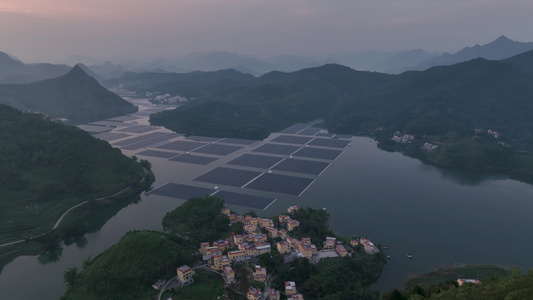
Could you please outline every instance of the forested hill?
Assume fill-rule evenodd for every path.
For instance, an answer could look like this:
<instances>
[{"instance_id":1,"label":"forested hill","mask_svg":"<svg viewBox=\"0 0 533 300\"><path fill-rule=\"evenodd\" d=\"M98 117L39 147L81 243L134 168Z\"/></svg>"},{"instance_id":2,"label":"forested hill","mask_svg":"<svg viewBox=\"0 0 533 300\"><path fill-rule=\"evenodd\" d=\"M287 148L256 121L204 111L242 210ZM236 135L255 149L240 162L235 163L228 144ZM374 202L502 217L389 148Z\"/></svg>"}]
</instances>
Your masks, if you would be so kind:
<instances>
[{"instance_id":1,"label":"forested hill","mask_svg":"<svg viewBox=\"0 0 533 300\"><path fill-rule=\"evenodd\" d=\"M106 142L95 138L78 128L47 120L40 115L21 112L11 107L0 104L0 220L11 220L4 223L0 229L0 244L49 231L61 214L69 208L84 201L115 194L128 187L141 187L141 179L146 175L140 164L125 156L118 150L113 148ZM143 184L149 184L149 180L144 180Z\"/></svg>"},{"instance_id":2,"label":"forested hill","mask_svg":"<svg viewBox=\"0 0 533 300\"><path fill-rule=\"evenodd\" d=\"M68 124L77 124L90 122L135 112L138 108L104 88L93 78L87 75L79 66L75 66L66 74L60 77L27 84L0 84L0 103L6 104L25 111L38 112L43 113L55 118L67 119Z\"/></svg>"},{"instance_id":3,"label":"forested hill","mask_svg":"<svg viewBox=\"0 0 533 300\"><path fill-rule=\"evenodd\" d=\"M503 140L515 145L520 149L533 149L533 124L529 120L533 107L533 77L511 65L502 62L476 59L471 61L451 66L436 67L420 72L407 72L400 75L389 75L371 72L360 72L336 64L289 73L273 72L256 79L254 83L246 82L240 87L220 88L207 94L197 85L189 87L189 91L197 97L195 102L175 110L152 115L151 122L183 133L219 136L225 135L238 136L246 132L245 128L257 128L256 132L262 133L258 138L266 137L265 132L276 131L298 122L307 122L319 118L324 118L329 131L354 134L371 134L374 129L381 126L388 132L405 131L422 134L446 134L451 124L467 132L473 132L475 128L499 130Z\"/></svg>"},{"instance_id":4,"label":"forested hill","mask_svg":"<svg viewBox=\"0 0 533 300\"><path fill-rule=\"evenodd\" d=\"M175 110L161 112L151 116L150 122L185 134L263 139L271 132L275 132L299 122L309 122L320 118L324 119L326 128L331 132L375 137L385 149L402 151L440 165L496 170L509 174L516 172L529 177L528 182L533 182L533 160L526 154L516 155L521 151L533 152L533 75L505 61L490 61L480 58L454 65L431 68L425 71L413 71L395 75L356 71L339 65L327 65L291 73L273 72L228 88L197 85L180 88L197 97L193 101ZM390 141L395 132L414 136L414 141L407 146ZM437 145L438 149L430 153L420 150L425 143Z\"/></svg>"}]
</instances>

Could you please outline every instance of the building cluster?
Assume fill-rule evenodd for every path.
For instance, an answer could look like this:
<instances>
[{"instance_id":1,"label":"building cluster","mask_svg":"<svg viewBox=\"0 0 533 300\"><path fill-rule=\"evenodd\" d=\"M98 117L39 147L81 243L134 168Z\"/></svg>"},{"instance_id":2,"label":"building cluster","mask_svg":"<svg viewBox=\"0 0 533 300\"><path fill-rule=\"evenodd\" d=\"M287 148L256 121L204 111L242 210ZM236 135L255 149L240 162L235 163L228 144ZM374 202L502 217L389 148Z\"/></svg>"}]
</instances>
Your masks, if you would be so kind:
<instances>
[{"instance_id":1,"label":"building cluster","mask_svg":"<svg viewBox=\"0 0 533 300\"><path fill-rule=\"evenodd\" d=\"M401 134L398 130L394 135L393 134L392 140L398 143L410 143L412 140L413 142L414 137L413 135L405 134L402 137Z\"/></svg>"},{"instance_id":2,"label":"building cluster","mask_svg":"<svg viewBox=\"0 0 533 300\"><path fill-rule=\"evenodd\" d=\"M287 211L287 215L282 214L277 217L282 228L276 228L272 219L255 217L248 215L236 215L224 207L221 212L227 215L231 223L242 222L244 234L235 234L229 239L200 243L200 252L210 268L223 274L229 284L235 282L235 272L232 267L232 263L238 263L247 261L251 258L271 251L271 245L267 238L278 238L282 239L276 243L276 247L280 254L292 254L299 257L304 257L312 261L320 252L324 251L328 255L343 257L349 255L347 248L334 237L326 237L323 246L323 250L318 251L317 246L307 237L303 237L299 240L290 236L290 232L300 225L299 221L291 218L289 214L299 211L297 206L290 206ZM262 294L260 287L249 287L247 294L247 299L252 300L280 299L280 290L270 289ZM182 285L190 284L193 280L194 271L189 266L183 266L178 269L178 279ZM370 240L363 238L350 240L351 246L363 245L365 251L370 254L380 251ZM303 295L297 291L295 283L288 280L285 284L285 295L289 300L303 299ZM253 279L264 283L267 279L267 268L256 264L253 270ZM237 250L229 250L231 246Z\"/></svg>"}]
</instances>

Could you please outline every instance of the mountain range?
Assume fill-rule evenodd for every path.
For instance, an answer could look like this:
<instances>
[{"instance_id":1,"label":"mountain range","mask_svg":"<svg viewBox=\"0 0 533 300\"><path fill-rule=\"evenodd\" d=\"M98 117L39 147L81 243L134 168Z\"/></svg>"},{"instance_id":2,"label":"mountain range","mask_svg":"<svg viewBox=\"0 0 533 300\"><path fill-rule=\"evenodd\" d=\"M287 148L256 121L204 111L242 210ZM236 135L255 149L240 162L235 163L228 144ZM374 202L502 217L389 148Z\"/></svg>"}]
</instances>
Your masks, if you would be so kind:
<instances>
[{"instance_id":1,"label":"mountain range","mask_svg":"<svg viewBox=\"0 0 533 300\"><path fill-rule=\"evenodd\" d=\"M0 103L12 106L21 110L35 112L43 113L55 118L66 119L66 122L73 124L85 123L135 112L138 109L130 103L109 91L100 85L96 80L85 73L80 66L75 66L66 74L59 77L26 84L0 84Z\"/></svg>"},{"instance_id":2,"label":"mountain range","mask_svg":"<svg viewBox=\"0 0 533 300\"><path fill-rule=\"evenodd\" d=\"M514 41L502 35L494 41L483 45L476 45L471 47L467 47L453 54L445 53L437 57L425 61L407 68L403 70L424 70L434 66L450 65L466 61L480 57L489 60L502 60L533 49L533 42L522 42Z\"/></svg>"},{"instance_id":3,"label":"mountain range","mask_svg":"<svg viewBox=\"0 0 533 300\"><path fill-rule=\"evenodd\" d=\"M72 68L66 65L61 65L45 63L29 64L25 64L3 52L0 52L0 83L28 83L50 78L61 76L68 72Z\"/></svg>"}]
</instances>

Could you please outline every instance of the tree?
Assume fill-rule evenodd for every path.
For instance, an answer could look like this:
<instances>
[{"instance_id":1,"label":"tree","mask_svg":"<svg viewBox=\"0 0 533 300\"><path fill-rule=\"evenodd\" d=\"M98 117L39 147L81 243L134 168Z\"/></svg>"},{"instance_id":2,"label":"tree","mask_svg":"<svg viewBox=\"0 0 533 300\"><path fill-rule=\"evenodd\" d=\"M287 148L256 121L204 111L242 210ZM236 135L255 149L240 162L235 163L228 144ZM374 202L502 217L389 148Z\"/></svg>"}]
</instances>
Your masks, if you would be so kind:
<instances>
[{"instance_id":1,"label":"tree","mask_svg":"<svg viewBox=\"0 0 533 300\"><path fill-rule=\"evenodd\" d=\"M76 267L72 267L74 268L68 268L68 269L64 274L64 283L66 283L68 287L70 287L74 286L77 281L78 273L78 268Z\"/></svg>"}]
</instances>

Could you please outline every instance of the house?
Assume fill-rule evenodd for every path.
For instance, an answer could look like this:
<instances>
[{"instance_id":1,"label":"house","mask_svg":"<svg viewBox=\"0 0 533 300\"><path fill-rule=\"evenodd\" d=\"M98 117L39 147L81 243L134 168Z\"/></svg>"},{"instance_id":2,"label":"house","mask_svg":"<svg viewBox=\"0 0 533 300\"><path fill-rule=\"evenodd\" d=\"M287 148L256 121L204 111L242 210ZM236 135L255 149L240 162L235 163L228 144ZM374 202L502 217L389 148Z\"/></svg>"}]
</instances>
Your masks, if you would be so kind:
<instances>
[{"instance_id":1,"label":"house","mask_svg":"<svg viewBox=\"0 0 533 300\"><path fill-rule=\"evenodd\" d=\"M267 235L263 234L259 234L261 235L255 235L254 238L254 243L265 242L266 242L268 238Z\"/></svg>"},{"instance_id":2,"label":"house","mask_svg":"<svg viewBox=\"0 0 533 300\"><path fill-rule=\"evenodd\" d=\"M357 239L351 239L350 241L350 245L355 247L356 246L360 245L359 244L359 240Z\"/></svg>"},{"instance_id":3,"label":"house","mask_svg":"<svg viewBox=\"0 0 533 300\"><path fill-rule=\"evenodd\" d=\"M461 286L466 283L479 284L481 284L481 281L476 279L457 279L458 285Z\"/></svg>"},{"instance_id":4,"label":"house","mask_svg":"<svg viewBox=\"0 0 533 300\"><path fill-rule=\"evenodd\" d=\"M287 230L285 229L281 229L277 231L279 232L278 233L280 237L285 238L287 237Z\"/></svg>"},{"instance_id":5,"label":"house","mask_svg":"<svg viewBox=\"0 0 533 300\"><path fill-rule=\"evenodd\" d=\"M267 229L268 235L270 238L274 238L277 237L278 233L278 230L276 228L268 226L269 227L265 227L266 231Z\"/></svg>"},{"instance_id":6,"label":"house","mask_svg":"<svg viewBox=\"0 0 533 300\"><path fill-rule=\"evenodd\" d=\"M309 238L302 238L298 243L298 249L301 254L305 257L309 259L311 258L313 254L316 254L317 250L315 245L311 243Z\"/></svg>"},{"instance_id":7,"label":"house","mask_svg":"<svg viewBox=\"0 0 533 300\"><path fill-rule=\"evenodd\" d=\"M272 220L265 218L263 218L261 219L259 224L261 228L269 227L273 227L274 225Z\"/></svg>"},{"instance_id":8,"label":"house","mask_svg":"<svg viewBox=\"0 0 533 300\"><path fill-rule=\"evenodd\" d=\"M231 283L235 282L235 273L231 266L224 266L224 274L228 282Z\"/></svg>"},{"instance_id":9,"label":"house","mask_svg":"<svg viewBox=\"0 0 533 300\"><path fill-rule=\"evenodd\" d=\"M331 250L335 248L336 242L336 238L334 237L326 237L326 239L324 243L323 249L326 250Z\"/></svg>"},{"instance_id":10,"label":"house","mask_svg":"<svg viewBox=\"0 0 533 300\"><path fill-rule=\"evenodd\" d=\"M366 253L371 254L379 252L379 249L369 240L365 238L361 238L360 241L363 245L364 249Z\"/></svg>"},{"instance_id":11,"label":"house","mask_svg":"<svg viewBox=\"0 0 533 300\"><path fill-rule=\"evenodd\" d=\"M290 218L286 215L279 215L278 218L280 224L283 224L287 222Z\"/></svg>"},{"instance_id":12,"label":"house","mask_svg":"<svg viewBox=\"0 0 533 300\"><path fill-rule=\"evenodd\" d=\"M236 214L228 214L228 219L229 217L230 222L235 222L236 220Z\"/></svg>"},{"instance_id":13,"label":"house","mask_svg":"<svg viewBox=\"0 0 533 300\"><path fill-rule=\"evenodd\" d=\"M287 226L287 230L290 231L294 230L294 229L300 225L300 222L296 220L292 219L290 219L289 221L288 219Z\"/></svg>"},{"instance_id":14,"label":"house","mask_svg":"<svg viewBox=\"0 0 533 300\"><path fill-rule=\"evenodd\" d=\"M247 295L247 299L250 300L259 300L262 298L262 294L260 289L256 287L250 287L248 290Z\"/></svg>"},{"instance_id":15,"label":"house","mask_svg":"<svg viewBox=\"0 0 533 300\"><path fill-rule=\"evenodd\" d=\"M347 255L347 251L346 248L342 245L341 244L337 244L335 248L336 252L340 255L338 256L345 257Z\"/></svg>"},{"instance_id":16,"label":"house","mask_svg":"<svg viewBox=\"0 0 533 300\"><path fill-rule=\"evenodd\" d=\"M229 215L231 212L229 208L225 207L223 207L221 211L221 213L225 215Z\"/></svg>"},{"instance_id":17,"label":"house","mask_svg":"<svg viewBox=\"0 0 533 300\"><path fill-rule=\"evenodd\" d=\"M288 214L289 213L297 212L298 210L298 206L290 206L287 210Z\"/></svg>"},{"instance_id":18,"label":"house","mask_svg":"<svg viewBox=\"0 0 533 300\"><path fill-rule=\"evenodd\" d=\"M243 227L244 231L248 233L248 234L252 234L253 233L257 230L257 226L253 224L245 224Z\"/></svg>"},{"instance_id":19,"label":"house","mask_svg":"<svg viewBox=\"0 0 533 300\"><path fill-rule=\"evenodd\" d=\"M236 245L243 242L243 235L234 235L233 238L233 240Z\"/></svg>"},{"instance_id":20,"label":"house","mask_svg":"<svg viewBox=\"0 0 533 300\"><path fill-rule=\"evenodd\" d=\"M181 285L186 285L190 284L194 282L193 276L195 273L193 269L186 265L184 265L177 268L177 272L178 280L179 281Z\"/></svg>"},{"instance_id":21,"label":"house","mask_svg":"<svg viewBox=\"0 0 533 300\"><path fill-rule=\"evenodd\" d=\"M223 271L224 267L230 265L230 261L227 256L223 255L219 256L218 256L213 259L213 263L211 267L211 268L218 271Z\"/></svg>"},{"instance_id":22,"label":"house","mask_svg":"<svg viewBox=\"0 0 533 300\"><path fill-rule=\"evenodd\" d=\"M296 287L295 282L291 281L285 281L285 293L288 298L290 296L297 293L297 291Z\"/></svg>"},{"instance_id":23,"label":"house","mask_svg":"<svg viewBox=\"0 0 533 300\"><path fill-rule=\"evenodd\" d=\"M256 251L256 255L260 255L266 253L270 253L271 251L271 245L269 244L265 244L267 245L261 246L256 247L257 253Z\"/></svg>"},{"instance_id":24,"label":"house","mask_svg":"<svg viewBox=\"0 0 533 300\"><path fill-rule=\"evenodd\" d=\"M280 298L280 291L272 288L270 288L268 295L269 299L272 300L279 300Z\"/></svg>"},{"instance_id":25,"label":"house","mask_svg":"<svg viewBox=\"0 0 533 300\"><path fill-rule=\"evenodd\" d=\"M209 246L210 248L210 243L208 242L203 242L201 243L200 244L200 248L199 250L202 255L206 255L206 250Z\"/></svg>"},{"instance_id":26,"label":"house","mask_svg":"<svg viewBox=\"0 0 533 300\"><path fill-rule=\"evenodd\" d=\"M243 250L236 250L234 251L230 251L227 253L228 259L232 260L233 261L238 260L236 259L241 259L245 258L246 254L247 253Z\"/></svg>"},{"instance_id":27,"label":"house","mask_svg":"<svg viewBox=\"0 0 533 300\"><path fill-rule=\"evenodd\" d=\"M262 267L258 265L255 266L255 271L253 274L253 276L254 280L262 282L265 282L267 274L266 267Z\"/></svg>"},{"instance_id":28,"label":"house","mask_svg":"<svg viewBox=\"0 0 533 300\"><path fill-rule=\"evenodd\" d=\"M284 241L279 241L281 242L277 242L277 249L280 254L290 253L290 246L288 242Z\"/></svg>"},{"instance_id":29,"label":"house","mask_svg":"<svg viewBox=\"0 0 533 300\"><path fill-rule=\"evenodd\" d=\"M303 294L297 293L298 294L294 294L287 298L289 300L302 300L304 299Z\"/></svg>"}]
</instances>

